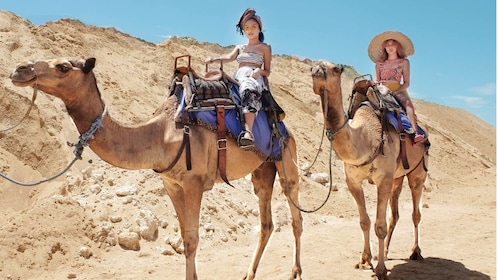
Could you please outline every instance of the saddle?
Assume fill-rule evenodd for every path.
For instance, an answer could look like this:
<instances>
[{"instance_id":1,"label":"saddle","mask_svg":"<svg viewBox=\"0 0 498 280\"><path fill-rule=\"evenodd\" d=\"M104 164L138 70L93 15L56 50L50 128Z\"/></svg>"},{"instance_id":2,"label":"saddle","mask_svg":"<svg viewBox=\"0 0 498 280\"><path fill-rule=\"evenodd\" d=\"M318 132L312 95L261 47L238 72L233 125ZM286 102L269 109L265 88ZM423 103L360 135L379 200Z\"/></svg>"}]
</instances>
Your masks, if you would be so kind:
<instances>
[{"instance_id":1,"label":"saddle","mask_svg":"<svg viewBox=\"0 0 498 280\"><path fill-rule=\"evenodd\" d=\"M222 64L221 64L220 69L208 71L207 64L206 67L206 73L204 77L193 70L190 66L190 55L177 57L175 60L175 75L177 79L181 81L184 91L184 96L187 110L204 110L202 109L212 110L214 105L218 104L231 105L235 105L234 97L230 90L231 85L238 85L238 82L233 79L223 71ZM188 57L188 66L178 67L178 60L185 57Z\"/></svg>"},{"instance_id":2,"label":"saddle","mask_svg":"<svg viewBox=\"0 0 498 280\"><path fill-rule=\"evenodd\" d=\"M357 110L363 105L367 105L372 107L382 125L382 133L387 132L390 125L388 113L392 113L396 117L398 126L394 127L399 135L401 147L401 155L404 168L409 170L409 166L406 154L406 134L402 126L401 114L406 114L405 109L396 98L396 97L389 92L381 93L380 89L373 81L370 74L369 74L354 78L354 84L351 96L350 97L350 103L348 111L349 118L352 118ZM365 79L366 76L370 76L370 79Z\"/></svg>"},{"instance_id":3,"label":"saddle","mask_svg":"<svg viewBox=\"0 0 498 280\"><path fill-rule=\"evenodd\" d=\"M184 131L189 131L188 125L196 121L190 119L189 112L215 111L216 115L216 131L218 138L218 170L222 179L229 185L226 174L227 127L225 121L225 110L234 109L238 120L243 124L243 118L242 109L239 102L240 98L237 94L239 83L223 71L223 66L221 63L219 69L208 71L208 67L206 64L206 74L202 76L192 69L190 65L191 61L190 55L175 57L174 75L170 87L170 95L175 95L181 97L175 115L175 120L178 125L184 125ZM273 136L278 136L278 130L277 123L283 120L285 113L270 93L267 81L265 81L266 86L262 94L262 109L266 112L269 125L273 130ZM184 132L184 144L181 149L186 149L188 154L188 133ZM187 59L187 66L181 66L178 65L180 59ZM189 169L190 163L186 163ZM190 158L189 154L186 158Z\"/></svg>"}]
</instances>

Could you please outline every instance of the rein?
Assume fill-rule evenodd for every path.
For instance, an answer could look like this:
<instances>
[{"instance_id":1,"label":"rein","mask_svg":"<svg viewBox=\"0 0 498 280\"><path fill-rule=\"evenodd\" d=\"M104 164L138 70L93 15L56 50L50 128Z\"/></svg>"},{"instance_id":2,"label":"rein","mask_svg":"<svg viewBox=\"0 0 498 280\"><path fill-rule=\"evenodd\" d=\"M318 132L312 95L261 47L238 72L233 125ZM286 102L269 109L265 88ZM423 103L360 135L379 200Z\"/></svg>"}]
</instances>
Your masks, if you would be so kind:
<instances>
[{"instance_id":1,"label":"rein","mask_svg":"<svg viewBox=\"0 0 498 280\"><path fill-rule=\"evenodd\" d=\"M320 206L314 209L308 210L303 208L294 201L290 195L290 188L287 180L287 176L285 170L285 163L282 158L282 163L286 188L285 189L287 196L291 202L293 206L302 212L308 213L312 213L318 211L323 207L330 197L332 189L332 166L331 162L332 156L332 142L330 141L331 145L329 151L329 173L330 183L328 192L327 196ZM301 169L301 171L306 172L315 164L319 154L321 150L321 146L322 146L325 133L322 133L321 141L314 159L312 164L308 167L304 169ZM284 151L285 141L283 141L283 138L280 138L282 150L281 152L283 157ZM346 126L347 121L347 117L344 125L340 129ZM325 125L325 121L324 126L323 132L326 132ZM297 165L296 161L293 159L294 164ZM328 129L327 131L327 138L328 136ZM328 110L325 108L325 112ZM292 153L291 156L292 158Z\"/></svg>"},{"instance_id":2,"label":"rein","mask_svg":"<svg viewBox=\"0 0 498 280\"><path fill-rule=\"evenodd\" d=\"M102 125L102 119L106 116L107 112L107 107L105 107L103 112L101 116L97 117L86 132L80 135L78 143L73 143L67 142L67 146L75 147L73 152L75 156L73 160L63 170L56 174L48 178L35 182L27 183L14 180L1 173L0 172L0 176L7 180L13 183L24 186L34 186L54 179L65 173L78 159L82 159L81 155L85 146L88 146L88 141L93 138L95 133Z\"/></svg>"},{"instance_id":3,"label":"rein","mask_svg":"<svg viewBox=\"0 0 498 280\"><path fill-rule=\"evenodd\" d=\"M38 89L36 85L33 88L33 95L32 97L30 106L27 111L23 117L18 123L11 127L6 129L0 130L0 132L6 132L15 128L23 122L28 116L34 105L35 99L36 101L37 93Z\"/></svg>"}]
</instances>

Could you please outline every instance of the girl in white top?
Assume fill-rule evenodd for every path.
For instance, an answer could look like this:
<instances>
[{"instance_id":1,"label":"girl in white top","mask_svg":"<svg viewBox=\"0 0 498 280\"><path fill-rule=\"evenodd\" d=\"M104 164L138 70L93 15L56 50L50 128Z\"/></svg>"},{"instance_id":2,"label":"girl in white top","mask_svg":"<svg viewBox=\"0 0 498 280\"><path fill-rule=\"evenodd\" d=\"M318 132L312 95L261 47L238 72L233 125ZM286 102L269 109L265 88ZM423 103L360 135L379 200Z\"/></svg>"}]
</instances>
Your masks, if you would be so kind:
<instances>
[{"instance_id":1,"label":"girl in white top","mask_svg":"<svg viewBox=\"0 0 498 280\"><path fill-rule=\"evenodd\" d=\"M249 8L242 15L236 27L238 32L242 35L246 35L248 42L246 45L237 45L230 54L216 58L208 58L205 63L209 64L215 62L225 63L237 60L239 67L233 77L240 83L239 91L245 122L245 132L239 140L240 147L249 147L253 145L254 141L252 133L252 128L256 116L261 107L261 93L264 85L263 76L268 77L270 73L272 55L270 45L264 43L264 36L262 32L262 23L260 17L256 15L255 9Z\"/></svg>"}]
</instances>

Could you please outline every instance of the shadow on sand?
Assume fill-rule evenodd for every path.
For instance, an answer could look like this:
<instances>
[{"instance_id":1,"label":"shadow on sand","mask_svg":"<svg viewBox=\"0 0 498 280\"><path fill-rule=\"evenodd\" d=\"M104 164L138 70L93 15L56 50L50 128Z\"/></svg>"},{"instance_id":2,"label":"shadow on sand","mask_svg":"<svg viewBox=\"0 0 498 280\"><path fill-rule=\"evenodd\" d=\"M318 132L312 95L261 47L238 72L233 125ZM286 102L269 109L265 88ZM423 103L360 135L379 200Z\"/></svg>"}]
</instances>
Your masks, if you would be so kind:
<instances>
[{"instance_id":1,"label":"shadow on sand","mask_svg":"<svg viewBox=\"0 0 498 280\"><path fill-rule=\"evenodd\" d=\"M388 280L398 280L405 279L416 280L429 279L433 280L444 279L479 280L487 280L491 279L489 276L480 272L467 269L462 263L456 262L451 260L436 258L426 258L422 261L404 260L405 263L395 265L388 275Z\"/></svg>"}]
</instances>

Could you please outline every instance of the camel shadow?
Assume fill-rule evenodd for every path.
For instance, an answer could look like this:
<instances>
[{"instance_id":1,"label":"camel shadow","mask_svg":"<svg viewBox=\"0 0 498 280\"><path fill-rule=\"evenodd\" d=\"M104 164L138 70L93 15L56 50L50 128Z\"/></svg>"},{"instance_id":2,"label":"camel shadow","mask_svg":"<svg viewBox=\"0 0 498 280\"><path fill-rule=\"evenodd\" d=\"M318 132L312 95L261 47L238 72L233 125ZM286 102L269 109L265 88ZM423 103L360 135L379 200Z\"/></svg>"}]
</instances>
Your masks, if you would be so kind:
<instances>
[{"instance_id":1,"label":"camel shadow","mask_svg":"<svg viewBox=\"0 0 498 280\"><path fill-rule=\"evenodd\" d=\"M414 280L431 279L435 280L442 279L482 280L487 280L491 279L490 276L480 272L468 269L461 263L450 260L438 258L426 258L422 261L405 260L405 263L395 265L390 271L388 275L388 280L396 280L407 279Z\"/></svg>"}]
</instances>

